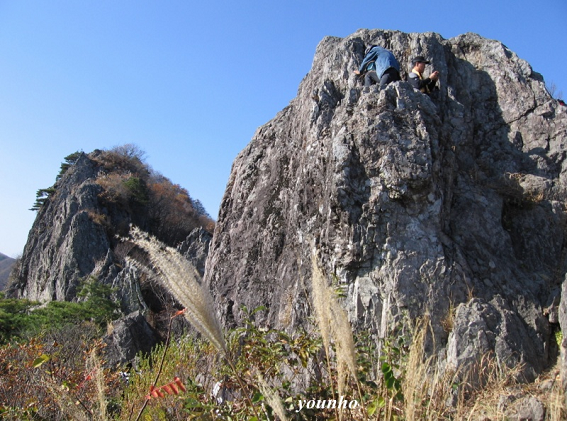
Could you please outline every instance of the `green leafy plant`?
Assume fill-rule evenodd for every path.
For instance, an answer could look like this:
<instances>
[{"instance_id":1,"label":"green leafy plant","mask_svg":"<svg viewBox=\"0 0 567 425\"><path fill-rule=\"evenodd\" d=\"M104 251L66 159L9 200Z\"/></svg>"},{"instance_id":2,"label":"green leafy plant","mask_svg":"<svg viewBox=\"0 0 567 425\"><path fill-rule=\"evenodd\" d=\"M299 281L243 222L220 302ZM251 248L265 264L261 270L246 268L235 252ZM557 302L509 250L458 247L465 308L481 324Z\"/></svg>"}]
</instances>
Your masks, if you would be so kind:
<instances>
[{"instance_id":1,"label":"green leafy plant","mask_svg":"<svg viewBox=\"0 0 567 425\"><path fill-rule=\"evenodd\" d=\"M148 188L144 180L137 177L132 176L123 182L124 186L128 189L130 196L131 201L141 205L148 204L149 200Z\"/></svg>"},{"instance_id":2,"label":"green leafy plant","mask_svg":"<svg viewBox=\"0 0 567 425\"><path fill-rule=\"evenodd\" d=\"M50 198L56 191L56 190L52 185L51 187L44 189L39 189L36 193L36 200L34 204L30 210L33 211L37 211L41 209Z\"/></svg>"},{"instance_id":3,"label":"green leafy plant","mask_svg":"<svg viewBox=\"0 0 567 425\"><path fill-rule=\"evenodd\" d=\"M7 299L4 294L0 292L0 344L15 340L20 340L33 337L42 332L64 327L70 324L79 323L86 320L91 320L98 325L100 330L105 329L107 323L118 318L120 314L118 303L112 301L111 296L114 291L108 286L101 283L94 277L88 277L79 284L79 295L83 300L79 302L52 301L43 306L39 303L23 299Z\"/></svg>"}]
</instances>

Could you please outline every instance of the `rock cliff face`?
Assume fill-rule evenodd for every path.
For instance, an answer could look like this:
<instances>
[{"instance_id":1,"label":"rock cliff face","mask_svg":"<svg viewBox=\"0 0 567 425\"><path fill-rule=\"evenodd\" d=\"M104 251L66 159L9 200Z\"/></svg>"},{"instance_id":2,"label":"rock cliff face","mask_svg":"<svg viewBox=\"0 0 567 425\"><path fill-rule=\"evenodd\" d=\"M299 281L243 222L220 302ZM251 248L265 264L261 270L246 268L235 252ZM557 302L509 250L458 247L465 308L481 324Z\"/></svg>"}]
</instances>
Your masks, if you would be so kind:
<instances>
[{"instance_id":1,"label":"rock cliff face","mask_svg":"<svg viewBox=\"0 0 567 425\"><path fill-rule=\"evenodd\" d=\"M151 179L147 166L135 157L118 151L95 151L89 154L81 153L55 184L52 193L39 210L20 261L13 273L7 292L9 296L43 302L52 301L77 301L77 285L88 276L94 276L102 283L117 288L116 297L124 314L140 311L156 313L164 309L163 297L152 283L125 259L131 246L121 241L120 236L126 235L130 224L134 224L151 233L161 232L162 238L179 238L181 251L203 273L211 235L199 226L199 222L213 222L200 211L192 209L189 195L160 175ZM175 203L184 198L184 203Z\"/></svg>"},{"instance_id":2,"label":"rock cliff face","mask_svg":"<svg viewBox=\"0 0 567 425\"><path fill-rule=\"evenodd\" d=\"M0 291L4 289L8 281L9 276L16 260L9 257L1 253L0 254Z\"/></svg>"},{"instance_id":3,"label":"rock cliff face","mask_svg":"<svg viewBox=\"0 0 567 425\"><path fill-rule=\"evenodd\" d=\"M54 300L63 301L72 301L76 295L76 287L80 279L92 273L97 265L106 269L112 267L113 261L110 239L103 224L95 222L92 217L101 211L97 195L103 190L95 181L98 169L96 163L83 153L78 159L73 168L66 173L57 184L58 189L54 196L40 209L30 233L21 259L21 263L9 292L13 296L42 302Z\"/></svg>"},{"instance_id":4,"label":"rock cliff face","mask_svg":"<svg viewBox=\"0 0 567 425\"><path fill-rule=\"evenodd\" d=\"M310 314L311 255L314 250L327 275L343 288L352 325L383 337L427 314L431 317L433 333L428 345L451 367L467 366L489 351L510 366L524 365L517 377L531 380L558 355L554 334L559 321L558 306L565 273L565 220L567 109L551 98L540 75L501 43L471 33L447 40L434 33L416 34L377 30L360 30L347 38L325 37L317 47L312 68L301 83L296 98L271 121L258 129L249 145L236 158L223 199L204 275L227 323L240 321L240 305L269 307L266 313L256 319L273 326L292 329ZM379 92L375 85L366 94L353 75L363 58L365 46L372 43L391 49L402 66L402 80L410 70L410 59L417 54L426 56L440 73L440 90L430 97L413 89L406 81L396 82Z\"/></svg>"}]
</instances>

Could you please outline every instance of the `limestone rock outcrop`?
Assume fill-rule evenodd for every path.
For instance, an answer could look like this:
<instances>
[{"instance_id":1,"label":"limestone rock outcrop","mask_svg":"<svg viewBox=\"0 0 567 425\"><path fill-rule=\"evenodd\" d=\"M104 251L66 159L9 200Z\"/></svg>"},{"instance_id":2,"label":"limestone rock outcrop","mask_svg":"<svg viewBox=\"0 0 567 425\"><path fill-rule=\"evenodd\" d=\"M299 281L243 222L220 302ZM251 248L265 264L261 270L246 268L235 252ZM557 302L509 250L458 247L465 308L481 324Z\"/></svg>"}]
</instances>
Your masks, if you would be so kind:
<instances>
[{"instance_id":1,"label":"limestone rock outcrop","mask_svg":"<svg viewBox=\"0 0 567 425\"><path fill-rule=\"evenodd\" d=\"M86 276L95 276L100 282L115 287L123 312L127 314L147 308L140 286L140 272L126 260L131 245L120 240L127 234L131 224L147 229L149 233L158 232L165 238L176 238L180 239L179 249L203 273L211 234L198 225L201 212L190 209L190 198L186 196L187 201L176 210L177 204L170 202L168 211L164 205L177 196L182 197L187 194L161 176L150 179L147 167L136 157L121 153L96 150L90 154L80 153L74 162L59 178L53 188L53 192L38 211L21 259L11 278L12 282L7 292L10 296L45 302L53 300L62 301L77 301L77 286ZM152 199L147 185L156 185Z\"/></svg>"},{"instance_id":2,"label":"limestone rock outcrop","mask_svg":"<svg viewBox=\"0 0 567 425\"><path fill-rule=\"evenodd\" d=\"M489 352L509 366L520 365L519 380L533 380L557 355L554 332L560 320L559 301L566 270L565 241L567 110L548 94L542 76L500 42L469 33L447 40L434 33L420 34L378 30L361 30L345 38L326 37L317 47L312 66L289 105L258 130L234 162L219 213L205 275L226 324L241 321L240 305L269 307L256 318L267 325L290 329L303 324L312 311L309 304L312 252L329 277L346 293L345 304L354 328L370 330L378 337L388 337L395 329L411 327L416 319L429 314L433 331L427 346L453 368L467 367ZM378 44L392 50L402 66L402 79L406 79L412 56L425 55L440 74L439 90L430 96L413 89L407 81L395 82L381 92L374 86L366 93L352 72L358 68L368 44Z\"/></svg>"},{"instance_id":3,"label":"limestone rock outcrop","mask_svg":"<svg viewBox=\"0 0 567 425\"><path fill-rule=\"evenodd\" d=\"M77 286L81 278L89 275L97 268L106 272L114 265L114 256L111 249L111 239L107 233L103 224L92 218L101 211L98 195L103 189L95 182L99 166L85 154L81 154L72 169L63 175L57 185L57 192L39 211L28 237L17 273L8 292L13 296L43 302L54 300L61 301L70 301L76 298Z\"/></svg>"},{"instance_id":4,"label":"limestone rock outcrop","mask_svg":"<svg viewBox=\"0 0 567 425\"><path fill-rule=\"evenodd\" d=\"M182 254L203 273L210 240L212 235L198 224L213 222L198 208L192 208L192 201L186 192L159 175L151 179L147 166L134 156L123 155L122 151L111 152L98 150L88 154L80 153L69 167L62 173L39 209L22 256L12 273L7 291L8 296L43 302L55 301L78 301L78 287L84 279L90 276L115 289L114 296L124 317L114 322L114 331L107 336L107 361L111 364L128 362L140 351L148 352L163 336L161 315L169 315L174 303L161 287L142 269L128 259L132 245L122 239L132 224L143 228L154 235L180 241L179 248Z\"/></svg>"},{"instance_id":5,"label":"limestone rock outcrop","mask_svg":"<svg viewBox=\"0 0 567 425\"><path fill-rule=\"evenodd\" d=\"M115 366L127 363L141 353L148 354L159 340L140 311L136 311L119 320L112 323L112 329L104 339L105 346L104 351L106 360L108 365Z\"/></svg>"}]
</instances>

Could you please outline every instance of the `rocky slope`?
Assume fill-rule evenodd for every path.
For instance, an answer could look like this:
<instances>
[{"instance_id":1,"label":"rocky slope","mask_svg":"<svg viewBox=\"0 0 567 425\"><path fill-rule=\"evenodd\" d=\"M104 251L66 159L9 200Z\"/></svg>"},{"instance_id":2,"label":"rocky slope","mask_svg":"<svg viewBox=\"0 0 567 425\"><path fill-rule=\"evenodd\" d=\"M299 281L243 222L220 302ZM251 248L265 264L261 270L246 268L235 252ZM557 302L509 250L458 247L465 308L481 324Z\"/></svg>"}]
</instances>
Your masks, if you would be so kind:
<instances>
[{"instance_id":1,"label":"rocky slope","mask_svg":"<svg viewBox=\"0 0 567 425\"><path fill-rule=\"evenodd\" d=\"M116 151L95 151L89 154L82 153L75 155L73 163L62 169L62 173L53 187L49 191L50 195L40 206L21 258L10 277L10 282L6 290L8 296L43 302L53 301L77 301L78 285L88 276L96 277L100 283L112 286L125 319L114 324L114 333L109 336L109 364L131 360L138 350L148 351L159 338L160 328L160 313L174 307L175 303L168 294L127 259L131 246L120 239L127 234L131 223L167 242L179 240L181 251L202 273L211 236L201 225L212 224L212 220L200 210L184 191L161 176L151 176L147 166L124 148Z\"/></svg>"},{"instance_id":2,"label":"rocky slope","mask_svg":"<svg viewBox=\"0 0 567 425\"><path fill-rule=\"evenodd\" d=\"M9 274L10 274L16 260L5 255L0 252L0 291L4 289L8 281Z\"/></svg>"},{"instance_id":3,"label":"rocky slope","mask_svg":"<svg viewBox=\"0 0 567 425\"><path fill-rule=\"evenodd\" d=\"M401 328L411 328L416 319L429 314L433 326L427 349L440 355L440 364L467 368L489 351L509 366L520 365L518 379L530 381L558 356L554 333L562 320L567 327L567 308L560 316L558 308L565 271L565 218L567 109L549 96L541 76L502 43L469 33L446 41L436 33L410 34L393 31L361 30L346 38L325 37L317 47L312 68L301 83L296 98L271 121L257 130L251 142L236 158L223 199L206 268L206 279L227 324L241 320L239 305L269 307L257 320L266 324L289 329L304 323L310 312L311 257L313 252L331 280L346 293L345 305L355 328L370 330L379 337L388 337ZM410 70L410 57L424 54L440 73L440 90L431 97L416 91L404 81L365 93L352 74L362 60L366 44L378 44L393 51L403 68L402 79Z\"/></svg>"},{"instance_id":4,"label":"rocky slope","mask_svg":"<svg viewBox=\"0 0 567 425\"><path fill-rule=\"evenodd\" d=\"M81 153L58 179L49 196L39 209L38 214L30 232L19 266L13 275L8 293L14 296L42 302L51 300L72 301L76 299L76 287L84 277L94 275L103 282L117 286L125 313L135 311L145 303L136 293L140 291L133 282L137 280L135 268L129 267L125 257L130 248L128 244L121 241L121 237L127 235L130 225L136 225L168 242L183 242L182 246L187 255L203 271L208 244L207 233L199 224L213 222L191 207L193 202L184 191L161 176L151 177L147 167L138 157L120 149L116 151L103 151L97 150L90 154ZM184 197L184 202L176 202Z\"/></svg>"}]
</instances>

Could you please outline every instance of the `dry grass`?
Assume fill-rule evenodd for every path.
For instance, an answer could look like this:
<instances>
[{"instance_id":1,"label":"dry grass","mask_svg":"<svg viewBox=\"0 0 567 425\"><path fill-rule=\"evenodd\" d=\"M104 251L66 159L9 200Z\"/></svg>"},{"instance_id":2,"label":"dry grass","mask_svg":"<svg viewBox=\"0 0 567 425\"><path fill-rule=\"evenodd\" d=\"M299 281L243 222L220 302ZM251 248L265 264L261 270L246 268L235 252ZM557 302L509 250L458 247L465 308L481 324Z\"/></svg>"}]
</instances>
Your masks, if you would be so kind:
<instances>
[{"instance_id":1,"label":"dry grass","mask_svg":"<svg viewBox=\"0 0 567 425\"><path fill-rule=\"evenodd\" d=\"M93 349L86 362L86 370L90 371L88 377L94 382L98 404L98 408L94 413L96 416L92 419L103 421L108 420L106 413L107 411L107 405L108 401L105 395L106 386L105 383L103 367L101 362L95 350Z\"/></svg>"},{"instance_id":2,"label":"dry grass","mask_svg":"<svg viewBox=\"0 0 567 425\"><path fill-rule=\"evenodd\" d=\"M285 421L287 420L287 416L283 405L281 400L275 391L269 386L260 372L259 371L256 375L258 386L264 396L266 401L280 420Z\"/></svg>"},{"instance_id":3,"label":"dry grass","mask_svg":"<svg viewBox=\"0 0 567 425\"><path fill-rule=\"evenodd\" d=\"M220 353L226 354L226 346L220 323L216 315L211 296L207 290L202 287L201 277L192 265L176 250L163 244L155 238L146 234L137 228L132 228L130 234L130 241L147 253L155 271L164 285L185 308L185 316L193 326L215 346Z\"/></svg>"},{"instance_id":4,"label":"dry grass","mask_svg":"<svg viewBox=\"0 0 567 425\"><path fill-rule=\"evenodd\" d=\"M358 388L356 360L356 353L352 329L345 310L341 307L336 296L328 284L321 270L317 264L316 254L312 255L312 291L313 305L318 326L321 333L326 353L328 365L330 362L330 351L331 339L335 342L336 355L337 383L339 397L345 395L345 388L349 374L354 380Z\"/></svg>"},{"instance_id":5,"label":"dry grass","mask_svg":"<svg viewBox=\"0 0 567 425\"><path fill-rule=\"evenodd\" d=\"M479 360L476 365L466 372L451 370L440 371L436 358L425 354L424 349L425 338L430 326L429 317L425 316L416 326L405 367L404 379L402 384L404 397L402 415L404 419L413 421L422 420L430 421L449 420L469 421L474 420L520 420L514 403L533 395L544 407L546 420L567 420L567 409L565 393L560 383L558 366L539 377L535 382L527 384L519 384L516 379L522 366L507 368L498 361L492 353L488 353Z\"/></svg>"},{"instance_id":6,"label":"dry grass","mask_svg":"<svg viewBox=\"0 0 567 425\"><path fill-rule=\"evenodd\" d=\"M464 402L462 420L519 420L517 409L518 402L529 397L533 397L540 401L545 411L544 420L563 421L567 420L567 408L565 392L562 388L559 376L559 366L555 366L540 376L536 381L526 384L519 384L514 381L515 370L493 372L489 384L474 391L470 396L468 402Z\"/></svg>"},{"instance_id":7,"label":"dry grass","mask_svg":"<svg viewBox=\"0 0 567 425\"><path fill-rule=\"evenodd\" d=\"M417 322L409 351L404 378L402 385L404 397L404 403L403 414L405 419L412 421L420 420L435 421L459 418L465 397L464 388L469 387L465 382L461 382L460 392L455 384L459 381L459 371L449 370L441 373L437 365L435 356L428 356L424 350L426 336L431 326L428 315Z\"/></svg>"}]
</instances>

